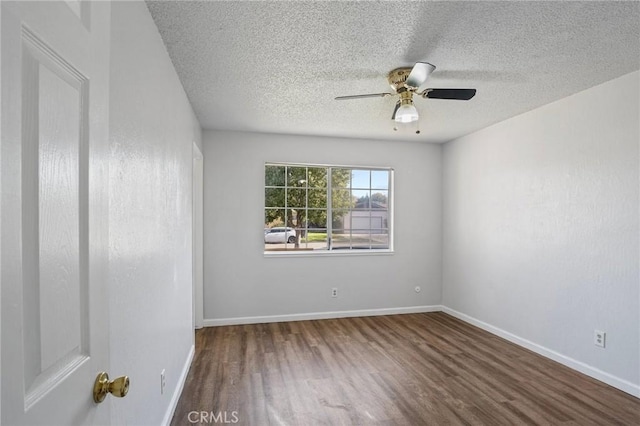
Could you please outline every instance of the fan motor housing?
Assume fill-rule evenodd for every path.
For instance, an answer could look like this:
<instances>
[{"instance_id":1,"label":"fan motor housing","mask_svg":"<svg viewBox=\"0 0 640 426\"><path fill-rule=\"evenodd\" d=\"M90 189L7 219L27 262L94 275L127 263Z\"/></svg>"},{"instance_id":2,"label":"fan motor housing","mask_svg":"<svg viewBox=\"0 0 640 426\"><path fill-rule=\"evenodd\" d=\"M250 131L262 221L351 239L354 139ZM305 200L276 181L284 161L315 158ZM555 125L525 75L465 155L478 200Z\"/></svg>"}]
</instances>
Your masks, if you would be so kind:
<instances>
[{"instance_id":1,"label":"fan motor housing","mask_svg":"<svg viewBox=\"0 0 640 426\"><path fill-rule=\"evenodd\" d=\"M406 80L410 73L412 69L411 67L400 67L402 68L397 68L388 73L388 81L391 87L398 93L401 89L405 87Z\"/></svg>"}]
</instances>

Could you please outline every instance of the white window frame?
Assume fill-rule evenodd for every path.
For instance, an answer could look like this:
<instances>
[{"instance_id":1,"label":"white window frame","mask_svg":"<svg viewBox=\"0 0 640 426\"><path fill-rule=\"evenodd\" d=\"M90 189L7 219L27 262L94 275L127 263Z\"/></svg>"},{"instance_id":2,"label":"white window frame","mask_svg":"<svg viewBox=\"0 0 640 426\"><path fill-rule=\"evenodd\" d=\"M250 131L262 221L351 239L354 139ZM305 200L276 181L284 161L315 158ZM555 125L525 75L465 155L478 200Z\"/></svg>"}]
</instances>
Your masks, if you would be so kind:
<instances>
[{"instance_id":1,"label":"white window frame","mask_svg":"<svg viewBox=\"0 0 640 426\"><path fill-rule=\"evenodd\" d=\"M327 248L311 250L305 249L300 250L290 249L275 251L264 250L264 257L304 257L327 256L350 256L373 255L389 255L394 253L394 174L394 169L390 167L349 165L303 163L277 162L265 162L265 171L267 166L322 168L327 169L327 202L326 206L327 214L326 232L327 236ZM383 171L388 172L387 200L388 204L387 212L388 216L387 220L388 248L344 248L335 248L331 237L333 233L332 184L331 173L333 169L341 169L373 171ZM372 179L370 174L368 190L372 192ZM263 176L263 189L275 187L268 187ZM348 190L352 191L352 181L350 177ZM265 209L265 198L263 198L263 218ZM350 225L349 234L351 242L352 229ZM304 230L308 232L308 224L306 224ZM288 206L277 207L287 210ZM369 209L370 219L372 210L370 205ZM286 222L283 226L288 226ZM309 186L304 188L308 190ZM308 199L306 208L308 208Z\"/></svg>"}]
</instances>

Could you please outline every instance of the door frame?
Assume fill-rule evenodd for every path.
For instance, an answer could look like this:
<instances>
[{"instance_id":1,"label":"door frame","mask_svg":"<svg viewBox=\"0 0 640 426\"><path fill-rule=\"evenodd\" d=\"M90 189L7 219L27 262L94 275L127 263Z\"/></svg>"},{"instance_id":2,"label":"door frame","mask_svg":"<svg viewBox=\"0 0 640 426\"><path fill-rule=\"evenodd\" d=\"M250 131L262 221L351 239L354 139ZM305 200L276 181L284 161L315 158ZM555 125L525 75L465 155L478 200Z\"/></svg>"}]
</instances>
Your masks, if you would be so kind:
<instances>
[{"instance_id":1,"label":"door frame","mask_svg":"<svg viewBox=\"0 0 640 426\"><path fill-rule=\"evenodd\" d=\"M203 210L204 164L204 157L197 144L193 142L193 175L192 186L193 190L192 199L192 242L193 246L192 255L193 308L193 329L199 329L203 327L204 317L204 286L203 241L203 225L204 214Z\"/></svg>"},{"instance_id":2,"label":"door frame","mask_svg":"<svg viewBox=\"0 0 640 426\"><path fill-rule=\"evenodd\" d=\"M3 128L2 113L4 107L0 105L0 164L2 164L2 153L1 144L3 140L2 137ZM2 195L2 175L0 172L0 235L2 235ZM0 377L2 377L2 337L1 326L0 329ZM2 318L2 283L1 272L0 275L0 318ZM2 9L0 6L0 47L2 44ZM0 92L2 91L1 87L2 77L2 55L0 55ZM2 393L1 389L2 387L0 384L0 419L2 419ZM1 243L0 246L0 260L2 257ZM0 99L2 99L1 95Z\"/></svg>"}]
</instances>

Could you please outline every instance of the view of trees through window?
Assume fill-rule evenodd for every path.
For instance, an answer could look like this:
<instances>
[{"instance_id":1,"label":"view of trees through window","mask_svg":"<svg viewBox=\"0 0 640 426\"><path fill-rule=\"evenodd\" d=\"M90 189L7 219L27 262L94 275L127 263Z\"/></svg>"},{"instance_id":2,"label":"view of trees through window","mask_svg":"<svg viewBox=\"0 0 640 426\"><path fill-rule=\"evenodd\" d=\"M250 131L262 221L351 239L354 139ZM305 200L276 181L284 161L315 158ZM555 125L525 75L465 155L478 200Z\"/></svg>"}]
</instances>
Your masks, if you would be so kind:
<instances>
[{"instance_id":1,"label":"view of trees through window","mask_svg":"<svg viewBox=\"0 0 640 426\"><path fill-rule=\"evenodd\" d=\"M264 231L265 251L292 250L365 250L389 248L390 222L390 191L391 169L377 169L307 165L269 164L265 164L265 217Z\"/></svg>"}]
</instances>

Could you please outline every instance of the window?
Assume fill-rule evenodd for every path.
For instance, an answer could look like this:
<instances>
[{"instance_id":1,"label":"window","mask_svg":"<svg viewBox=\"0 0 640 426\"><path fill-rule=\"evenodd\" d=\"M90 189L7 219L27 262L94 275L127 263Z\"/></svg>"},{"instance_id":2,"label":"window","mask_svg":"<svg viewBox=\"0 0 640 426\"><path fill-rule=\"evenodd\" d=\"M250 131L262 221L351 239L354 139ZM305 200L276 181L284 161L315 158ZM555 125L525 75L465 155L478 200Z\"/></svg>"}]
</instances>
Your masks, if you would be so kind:
<instances>
[{"instance_id":1,"label":"window","mask_svg":"<svg viewBox=\"0 0 640 426\"><path fill-rule=\"evenodd\" d=\"M392 170L387 168L370 168L266 163L265 168L265 219L264 232L265 252L282 251L312 251L317 252L338 251L364 251L381 250L388 251L391 247L391 204Z\"/></svg>"}]
</instances>

